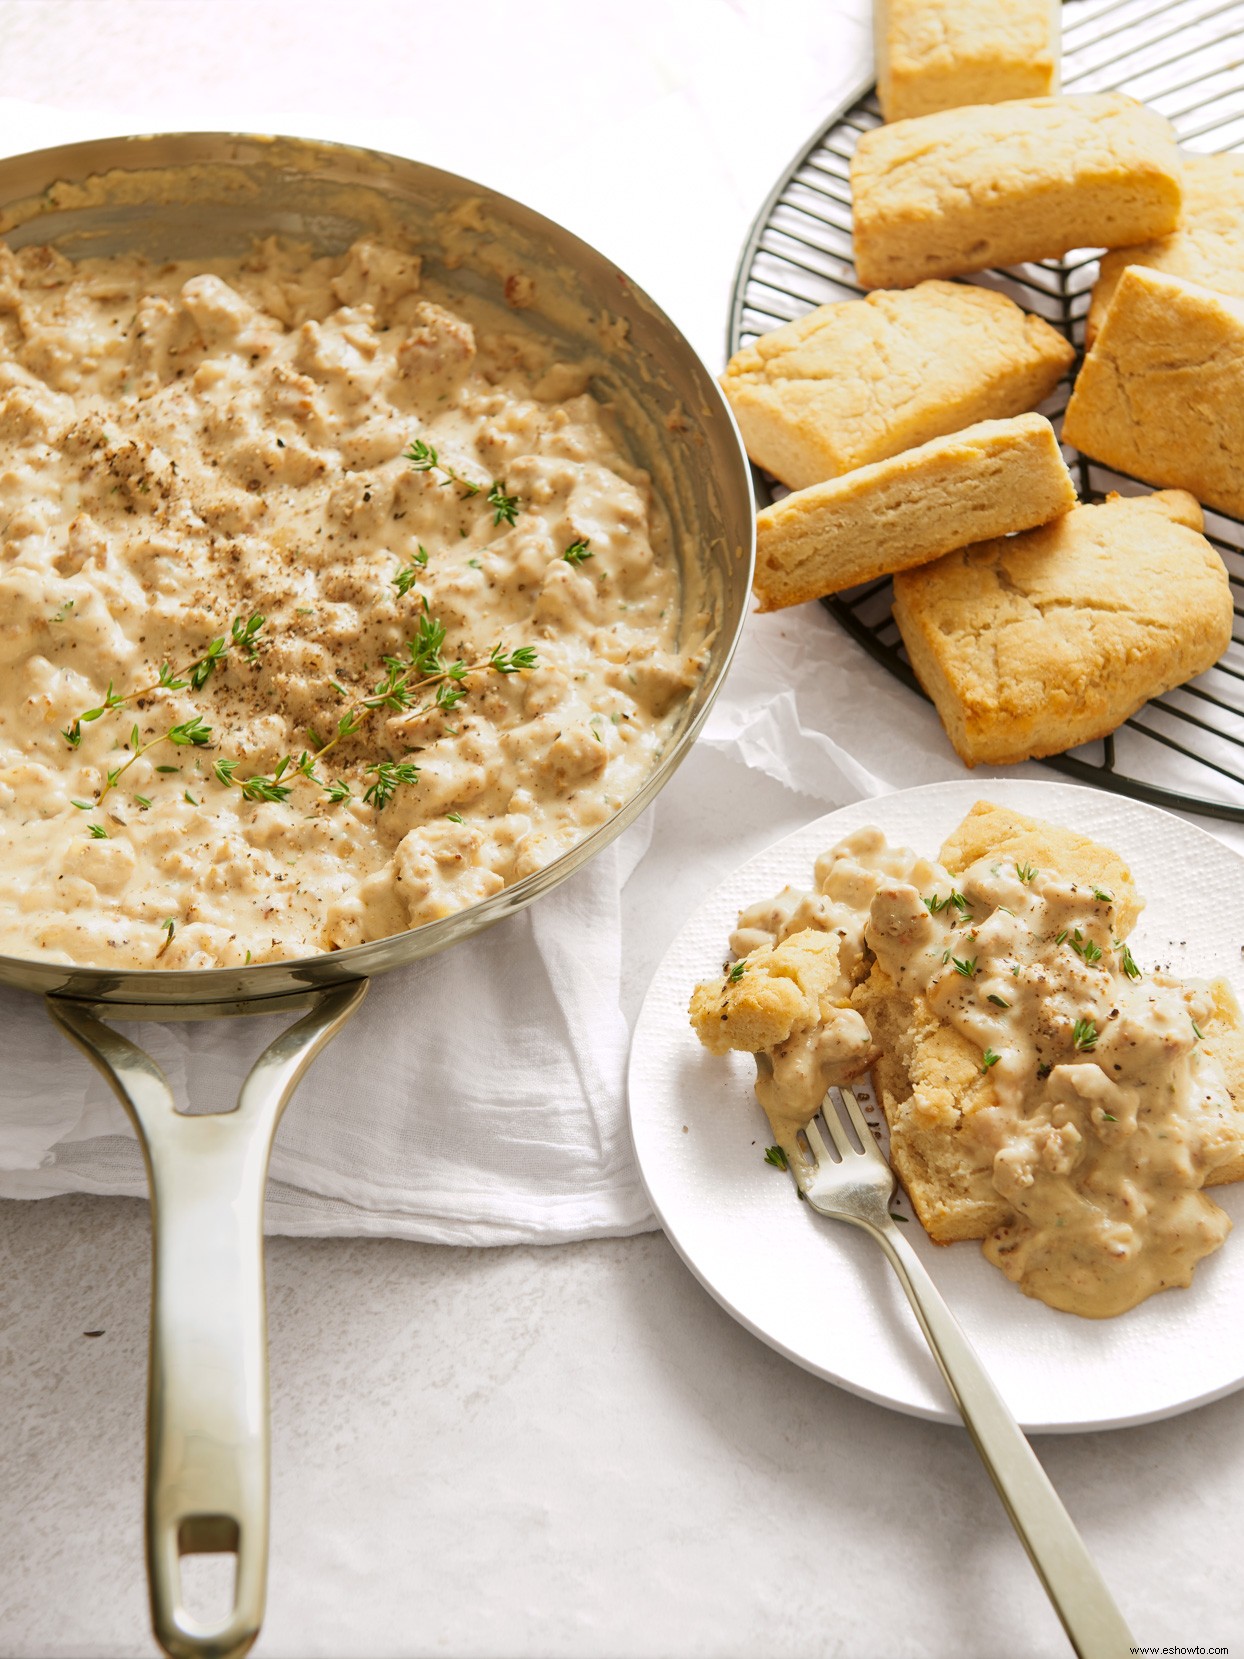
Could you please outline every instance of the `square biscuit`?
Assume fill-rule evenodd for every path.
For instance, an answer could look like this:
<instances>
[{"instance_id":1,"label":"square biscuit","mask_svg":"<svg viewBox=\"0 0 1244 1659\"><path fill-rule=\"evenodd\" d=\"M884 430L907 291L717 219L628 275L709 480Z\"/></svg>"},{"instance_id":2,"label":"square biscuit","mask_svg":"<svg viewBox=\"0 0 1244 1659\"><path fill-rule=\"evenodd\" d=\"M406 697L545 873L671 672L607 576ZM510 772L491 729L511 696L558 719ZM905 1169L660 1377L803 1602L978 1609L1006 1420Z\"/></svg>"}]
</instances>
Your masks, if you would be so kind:
<instances>
[{"instance_id":1,"label":"square biscuit","mask_svg":"<svg viewBox=\"0 0 1244 1659\"><path fill-rule=\"evenodd\" d=\"M1078 376L1064 422L1064 438L1095 459L1150 484L1188 490L1204 504L1232 514L1244 514L1244 300L1229 299L1162 270L1132 264L1121 275L1103 324Z\"/></svg>"},{"instance_id":2,"label":"square biscuit","mask_svg":"<svg viewBox=\"0 0 1244 1659\"><path fill-rule=\"evenodd\" d=\"M973 542L1032 528L1071 510L1077 496L1050 423L1038 414L1024 414L1007 420L983 422L790 495L757 514L756 590L762 612L784 608L928 561Z\"/></svg>"},{"instance_id":3,"label":"square biscuit","mask_svg":"<svg viewBox=\"0 0 1244 1659\"><path fill-rule=\"evenodd\" d=\"M1184 196L1180 228L1169 236L1104 254L1086 320L1086 344L1091 347L1100 328L1123 271L1130 265L1139 264L1162 270L1234 299L1244 299L1244 154L1204 155L1184 156Z\"/></svg>"},{"instance_id":4,"label":"square biscuit","mask_svg":"<svg viewBox=\"0 0 1244 1659\"><path fill-rule=\"evenodd\" d=\"M1111 733L1149 699L1212 667L1230 642L1233 612L1227 573L1219 555L1199 532L1202 520L1197 502L1181 491L1082 506L1043 528L969 547L894 577L894 615L914 669L964 763L1010 764L1068 749Z\"/></svg>"},{"instance_id":5,"label":"square biscuit","mask_svg":"<svg viewBox=\"0 0 1244 1659\"><path fill-rule=\"evenodd\" d=\"M925 280L1057 256L1076 247L1118 247L1167 235L1179 226L1182 166L1170 126L1161 116L1119 93L1061 98L1039 98L950 110L869 130L860 138L851 165L854 258L858 279L865 288L907 287Z\"/></svg>"},{"instance_id":6,"label":"square biscuit","mask_svg":"<svg viewBox=\"0 0 1244 1659\"><path fill-rule=\"evenodd\" d=\"M1004 296L982 287L928 281L906 292L877 292L864 300L828 304L751 342L732 357L721 380L751 459L796 490L896 454L979 421L1005 418L1030 410L1052 391L1074 360L1074 347L1057 331Z\"/></svg>"},{"instance_id":7,"label":"square biscuit","mask_svg":"<svg viewBox=\"0 0 1244 1659\"><path fill-rule=\"evenodd\" d=\"M1044 96L1057 92L1061 9L1049 0L1009 0L1004 6L996 0L876 0L874 15L878 96L886 121L896 121L962 106Z\"/></svg>"}]
</instances>

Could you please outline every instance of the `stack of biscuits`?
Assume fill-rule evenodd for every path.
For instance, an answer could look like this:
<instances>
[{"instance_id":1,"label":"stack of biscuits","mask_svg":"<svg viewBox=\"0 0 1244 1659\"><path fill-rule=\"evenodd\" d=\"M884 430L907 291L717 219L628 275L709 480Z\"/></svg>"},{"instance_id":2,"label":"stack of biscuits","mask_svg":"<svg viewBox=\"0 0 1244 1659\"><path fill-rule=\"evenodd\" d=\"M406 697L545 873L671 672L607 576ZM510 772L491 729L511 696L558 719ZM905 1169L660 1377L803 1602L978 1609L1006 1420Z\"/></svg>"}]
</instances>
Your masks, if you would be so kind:
<instances>
[{"instance_id":1,"label":"stack of biscuits","mask_svg":"<svg viewBox=\"0 0 1244 1659\"><path fill-rule=\"evenodd\" d=\"M1204 535L1200 504L1244 515L1244 157L1181 156L1166 120L1122 94L1057 95L1057 7L1044 0L878 0L878 92L887 123L861 136L851 167L855 269L866 298L822 307L751 343L732 358L722 380L750 455L792 492L759 514L756 589L762 610L775 610L892 574L895 617L914 668L964 762L1008 764L1105 737L1148 700L1212 667L1231 641L1232 608L1226 568ZM1054 257L1083 246L1107 247L1087 322L1087 352L1063 420L1067 443L1159 491L1080 505L1053 429L1036 408L1071 370L1076 351L1061 334L996 291L951 280L980 270Z\"/></svg>"}]
</instances>

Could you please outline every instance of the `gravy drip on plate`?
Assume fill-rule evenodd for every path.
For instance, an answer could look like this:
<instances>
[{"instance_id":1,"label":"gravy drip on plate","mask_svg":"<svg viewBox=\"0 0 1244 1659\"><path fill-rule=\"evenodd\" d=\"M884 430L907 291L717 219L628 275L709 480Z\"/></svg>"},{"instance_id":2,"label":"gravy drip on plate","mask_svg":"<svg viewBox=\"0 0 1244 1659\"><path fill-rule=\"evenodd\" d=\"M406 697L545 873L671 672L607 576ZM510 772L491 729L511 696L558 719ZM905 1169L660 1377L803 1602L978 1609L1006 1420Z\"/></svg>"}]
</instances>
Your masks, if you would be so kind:
<instances>
[{"instance_id":1,"label":"gravy drip on plate","mask_svg":"<svg viewBox=\"0 0 1244 1659\"><path fill-rule=\"evenodd\" d=\"M470 905L551 861L609 817L653 768L675 710L699 675L699 656L680 647L679 577L648 475L628 459L609 409L589 392L590 363L565 361L517 316L427 290L417 255L364 241L330 259L268 241L243 260L154 265L136 257L68 261L45 247L0 255L0 951L82 964L195 968L301 957L391 935ZM443 661L486 664L494 648L535 651L535 667L471 672L456 707L438 707L433 684L411 706L375 708L316 765L323 787L286 769L283 799L246 799L240 784L324 745L424 624L444 626ZM163 663L181 669L252 616L264 618L250 651L233 647L202 686L152 690L82 725L76 748L62 735L84 711L156 684ZM138 747L197 717L211 730L207 744L160 742L107 784ZM383 801L363 799L383 762L415 768ZM416 439L426 446L420 470L404 456Z\"/></svg>"},{"instance_id":2,"label":"gravy drip on plate","mask_svg":"<svg viewBox=\"0 0 1244 1659\"><path fill-rule=\"evenodd\" d=\"M1028 1293L1060 1309L1098 1318L1125 1311L1163 1287L1189 1284L1196 1262L1220 1246L1231 1227L1227 1215L1200 1191L1210 1173L1239 1154L1240 1137L1223 1068L1204 1034L1215 1011L1211 988L1141 971L1115 933L1112 895L1050 872L983 858L960 876L887 846L879 831L863 829L817 862L818 894L786 892L743 913L732 946L746 952L808 927L837 931L847 983L873 957L903 996L918 997L981 1055L985 1104L963 1115L961 1132L976 1157L990 1162L994 1187L1010 1207L1011 1217L984 1241L985 1255ZM820 1102L796 1088L785 1113L806 1120ZM813 1047L817 1033L808 1030L798 1042Z\"/></svg>"}]
</instances>

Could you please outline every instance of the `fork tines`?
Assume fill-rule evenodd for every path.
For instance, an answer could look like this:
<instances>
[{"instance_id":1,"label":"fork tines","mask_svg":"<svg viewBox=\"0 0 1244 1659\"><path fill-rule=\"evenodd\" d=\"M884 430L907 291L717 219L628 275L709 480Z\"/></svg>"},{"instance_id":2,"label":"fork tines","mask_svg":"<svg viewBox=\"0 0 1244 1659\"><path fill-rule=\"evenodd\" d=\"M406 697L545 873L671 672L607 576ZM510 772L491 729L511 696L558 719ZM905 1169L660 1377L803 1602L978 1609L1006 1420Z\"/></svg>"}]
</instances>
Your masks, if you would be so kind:
<instances>
[{"instance_id":1,"label":"fork tines","mask_svg":"<svg viewBox=\"0 0 1244 1659\"><path fill-rule=\"evenodd\" d=\"M811 1151L817 1161L841 1162L850 1157L868 1157L884 1159L853 1089L845 1084L830 1087L823 1100L821 1110L809 1123L804 1133ZM834 1150L830 1151L821 1129L822 1123ZM854 1130L854 1140L849 1130Z\"/></svg>"}]
</instances>

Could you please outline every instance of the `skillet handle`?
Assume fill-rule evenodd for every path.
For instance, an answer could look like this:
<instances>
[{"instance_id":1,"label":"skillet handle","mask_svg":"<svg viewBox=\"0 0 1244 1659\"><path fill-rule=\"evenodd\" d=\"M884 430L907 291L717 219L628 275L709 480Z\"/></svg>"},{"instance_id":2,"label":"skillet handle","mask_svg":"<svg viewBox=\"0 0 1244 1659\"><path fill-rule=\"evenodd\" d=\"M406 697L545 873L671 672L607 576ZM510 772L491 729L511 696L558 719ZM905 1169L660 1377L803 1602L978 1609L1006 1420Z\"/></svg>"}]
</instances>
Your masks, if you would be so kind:
<instances>
[{"instance_id":1,"label":"skillet handle","mask_svg":"<svg viewBox=\"0 0 1244 1659\"><path fill-rule=\"evenodd\" d=\"M243 1083L236 1106L193 1115L177 1112L167 1079L148 1054L100 1020L98 1011L124 1018L124 1009L53 997L47 1003L53 1018L107 1078L134 1122L144 1151L150 1185L154 1259L149 1377L146 1536L152 1623L157 1642L172 1659L240 1659L259 1633L265 1607L269 1494L268 1387L262 1229L264 1189L271 1147L282 1111L307 1066L359 1006L368 984L361 981L316 994L313 1008L264 1050ZM220 1621L203 1623L185 1610L179 1561L185 1553L224 1552L236 1557L231 1611Z\"/></svg>"}]
</instances>

